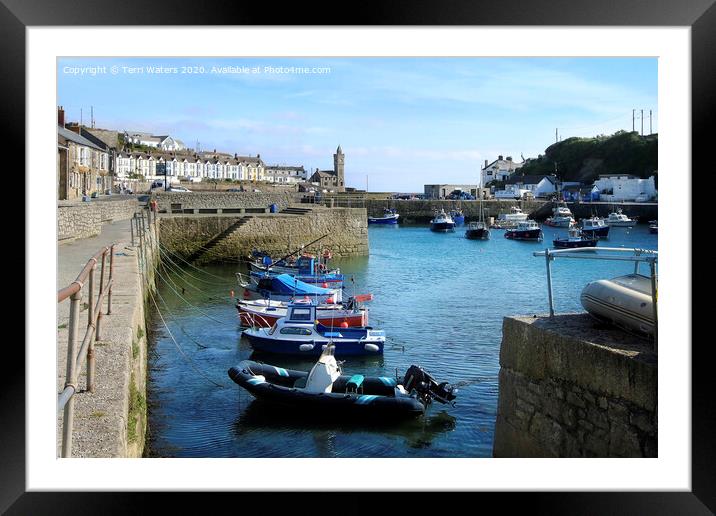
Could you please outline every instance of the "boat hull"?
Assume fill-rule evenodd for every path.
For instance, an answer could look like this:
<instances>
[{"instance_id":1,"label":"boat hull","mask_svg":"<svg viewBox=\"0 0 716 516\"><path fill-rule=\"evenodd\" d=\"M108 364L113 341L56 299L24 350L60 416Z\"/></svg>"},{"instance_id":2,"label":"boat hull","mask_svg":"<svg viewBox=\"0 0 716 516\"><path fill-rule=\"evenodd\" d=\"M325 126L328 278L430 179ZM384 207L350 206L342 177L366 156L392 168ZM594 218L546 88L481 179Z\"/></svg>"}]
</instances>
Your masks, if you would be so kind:
<instances>
[{"instance_id":1,"label":"boat hull","mask_svg":"<svg viewBox=\"0 0 716 516\"><path fill-rule=\"evenodd\" d=\"M589 237L604 238L608 237L610 227L608 226L598 228L590 229L582 229L582 234Z\"/></svg>"},{"instance_id":2,"label":"boat hull","mask_svg":"<svg viewBox=\"0 0 716 516\"><path fill-rule=\"evenodd\" d=\"M243 332L253 349L260 352L294 356L319 356L330 342L335 346L335 356L373 356L383 354L384 340L374 339L317 337L308 339L279 339L265 336L265 329L254 330L250 329Z\"/></svg>"},{"instance_id":3,"label":"boat hull","mask_svg":"<svg viewBox=\"0 0 716 516\"><path fill-rule=\"evenodd\" d=\"M478 229L470 229L466 230L465 234L465 238L475 240L480 240L489 239L490 233L487 228L482 228Z\"/></svg>"},{"instance_id":4,"label":"boat hull","mask_svg":"<svg viewBox=\"0 0 716 516\"><path fill-rule=\"evenodd\" d=\"M541 229L533 229L531 230L507 230L505 233L505 238L515 240L538 241L542 241L543 235Z\"/></svg>"},{"instance_id":5,"label":"boat hull","mask_svg":"<svg viewBox=\"0 0 716 516\"><path fill-rule=\"evenodd\" d=\"M658 226L649 226L649 233L652 234L658 234Z\"/></svg>"},{"instance_id":6,"label":"boat hull","mask_svg":"<svg viewBox=\"0 0 716 516\"><path fill-rule=\"evenodd\" d=\"M360 418L375 416L382 418L408 418L422 415L425 411L425 406L413 396L395 396L397 379L388 377L364 377L358 392L350 392L347 387L351 375L342 375L333 383L332 392L314 393L308 392L296 386L302 384L308 376L308 372L291 370L250 361L244 361L228 370L228 376L236 383L257 398L280 406L309 411L319 411L333 415L339 414L343 416L354 415Z\"/></svg>"},{"instance_id":7,"label":"boat hull","mask_svg":"<svg viewBox=\"0 0 716 516\"><path fill-rule=\"evenodd\" d=\"M293 301L297 298L307 297L312 301L318 304L325 304L330 299L337 303L342 301L341 290L337 289L331 294L325 294L306 296L296 296L288 294L280 294L262 289L256 290L249 287L243 287L242 299L248 301L269 299L273 301L278 301L288 303Z\"/></svg>"},{"instance_id":8,"label":"boat hull","mask_svg":"<svg viewBox=\"0 0 716 516\"><path fill-rule=\"evenodd\" d=\"M242 326L267 328L272 326L281 318L287 315L287 308L283 307L277 307L271 310L271 307L265 307L255 308L241 303L237 303L237 308ZM319 308L317 311L317 319L319 323L325 326L333 328L341 327L344 323L349 327L363 327L368 325L368 313L366 309L362 309L359 311L327 308L323 309Z\"/></svg>"},{"instance_id":9,"label":"boat hull","mask_svg":"<svg viewBox=\"0 0 716 516\"><path fill-rule=\"evenodd\" d=\"M431 223L430 230L436 232L453 232L455 229L455 224L453 223Z\"/></svg>"},{"instance_id":10,"label":"boat hull","mask_svg":"<svg viewBox=\"0 0 716 516\"><path fill-rule=\"evenodd\" d=\"M452 217L455 224L457 226L463 225L465 221L465 217L463 216L457 215L452 216Z\"/></svg>"},{"instance_id":11,"label":"boat hull","mask_svg":"<svg viewBox=\"0 0 716 516\"><path fill-rule=\"evenodd\" d=\"M558 220L550 219L545 220L545 224L551 227L566 228L571 227L574 223L574 219L556 219Z\"/></svg>"},{"instance_id":12,"label":"boat hull","mask_svg":"<svg viewBox=\"0 0 716 516\"><path fill-rule=\"evenodd\" d=\"M636 223L635 221L606 221L607 224L611 227L625 227L629 228L633 227Z\"/></svg>"},{"instance_id":13,"label":"boat hull","mask_svg":"<svg viewBox=\"0 0 716 516\"><path fill-rule=\"evenodd\" d=\"M594 247L598 244L596 239L584 239L580 241L574 241L555 239L553 242L554 247L560 249L584 248L585 247Z\"/></svg>"},{"instance_id":14,"label":"boat hull","mask_svg":"<svg viewBox=\"0 0 716 516\"><path fill-rule=\"evenodd\" d=\"M368 217L368 224L397 224L398 222L399 214L383 217Z\"/></svg>"}]
</instances>

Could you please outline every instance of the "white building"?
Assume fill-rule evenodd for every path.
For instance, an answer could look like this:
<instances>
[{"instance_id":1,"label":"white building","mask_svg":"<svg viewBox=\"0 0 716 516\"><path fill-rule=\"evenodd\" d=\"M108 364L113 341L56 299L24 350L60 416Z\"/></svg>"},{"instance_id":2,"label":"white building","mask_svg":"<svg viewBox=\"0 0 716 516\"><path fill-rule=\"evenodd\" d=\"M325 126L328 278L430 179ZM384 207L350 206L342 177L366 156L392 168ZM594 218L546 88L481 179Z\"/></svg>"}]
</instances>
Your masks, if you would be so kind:
<instances>
[{"instance_id":1,"label":"white building","mask_svg":"<svg viewBox=\"0 0 716 516\"><path fill-rule=\"evenodd\" d=\"M510 156L503 159L503 155L499 155L497 160L490 163L486 160L484 166L481 171L481 187L492 181L504 181L510 177L516 171L523 166L524 163L515 163Z\"/></svg>"},{"instance_id":2,"label":"white building","mask_svg":"<svg viewBox=\"0 0 716 516\"><path fill-rule=\"evenodd\" d=\"M510 199L521 199L525 197L525 194L535 197L546 197L556 192L557 184L557 180L555 176L543 175L529 175L525 176L513 176L506 180L505 189L501 190L495 192L495 198Z\"/></svg>"},{"instance_id":3,"label":"white building","mask_svg":"<svg viewBox=\"0 0 716 516\"><path fill-rule=\"evenodd\" d=\"M307 181L307 172L303 166L298 167L294 166L280 166L277 165L265 167L264 174L265 181L282 184L295 184Z\"/></svg>"},{"instance_id":4,"label":"white building","mask_svg":"<svg viewBox=\"0 0 716 516\"><path fill-rule=\"evenodd\" d=\"M599 201L614 202L628 201L645 202L656 200L657 194L654 175L646 179L642 179L636 176L627 174L606 174L601 176L593 183L599 190Z\"/></svg>"},{"instance_id":5,"label":"white building","mask_svg":"<svg viewBox=\"0 0 716 516\"><path fill-rule=\"evenodd\" d=\"M142 145L155 148L166 151L179 151L187 149L182 141L167 135L153 135L149 133L139 132L134 132L124 131L124 140L126 144Z\"/></svg>"}]
</instances>

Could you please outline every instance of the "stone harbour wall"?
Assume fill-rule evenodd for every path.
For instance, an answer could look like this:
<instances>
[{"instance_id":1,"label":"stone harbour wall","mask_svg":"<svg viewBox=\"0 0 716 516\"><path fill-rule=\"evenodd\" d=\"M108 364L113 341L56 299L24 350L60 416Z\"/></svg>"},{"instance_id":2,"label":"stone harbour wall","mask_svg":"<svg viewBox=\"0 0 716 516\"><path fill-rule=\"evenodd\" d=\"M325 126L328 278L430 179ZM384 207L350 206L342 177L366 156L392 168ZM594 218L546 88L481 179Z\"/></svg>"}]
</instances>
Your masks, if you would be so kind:
<instances>
[{"instance_id":1,"label":"stone harbour wall","mask_svg":"<svg viewBox=\"0 0 716 516\"><path fill-rule=\"evenodd\" d=\"M436 210L444 209L446 212L458 208L462 209L466 219L470 221L479 219L480 201L436 200L366 200L365 205L369 216L383 216L383 208L396 208L400 216L400 222L428 223L434 216ZM549 202L540 200L527 200L523 201L511 200L484 200L482 203L484 216L497 218L500 213L509 213L511 207L518 206L526 213L530 214Z\"/></svg>"},{"instance_id":2,"label":"stone harbour wall","mask_svg":"<svg viewBox=\"0 0 716 516\"><path fill-rule=\"evenodd\" d=\"M225 210L234 210L245 209L254 210L263 209L267 211L272 204L278 205L279 210L287 207L293 203L299 203L304 195L292 192L274 193L242 192L225 192L221 191L211 192L191 192L187 193L155 191L159 213L199 213L199 210L217 210L216 213L221 213Z\"/></svg>"},{"instance_id":3,"label":"stone harbour wall","mask_svg":"<svg viewBox=\"0 0 716 516\"><path fill-rule=\"evenodd\" d=\"M596 322L587 314L563 314L551 320L547 317L505 317L503 324L503 338L500 353L499 394L493 453L494 457L657 457L657 358L649 342Z\"/></svg>"},{"instance_id":4,"label":"stone harbour wall","mask_svg":"<svg viewBox=\"0 0 716 516\"><path fill-rule=\"evenodd\" d=\"M59 201L57 209L58 223L58 241L61 242L94 236L101 233L101 227L104 222L130 219L139 207L136 198L122 198L124 199L100 201L96 200L84 202Z\"/></svg>"},{"instance_id":5,"label":"stone harbour wall","mask_svg":"<svg viewBox=\"0 0 716 516\"><path fill-rule=\"evenodd\" d=\"M368 233L366 211L361 208L327 208L315 207L303 215L275 214L255 214L231 216L226 215L180 216L163 216L160 220L160 242L169 249L186 257L195 257L197 263L204 263L241 260L247 257L253 249L260 249L275 255L286 254L322 236L328 235L319 242L308 248L312 253L329 248L335 257L368 255ZM233 230L218 243L207 245L233 226Z\"/></svg>"}]
</instances>

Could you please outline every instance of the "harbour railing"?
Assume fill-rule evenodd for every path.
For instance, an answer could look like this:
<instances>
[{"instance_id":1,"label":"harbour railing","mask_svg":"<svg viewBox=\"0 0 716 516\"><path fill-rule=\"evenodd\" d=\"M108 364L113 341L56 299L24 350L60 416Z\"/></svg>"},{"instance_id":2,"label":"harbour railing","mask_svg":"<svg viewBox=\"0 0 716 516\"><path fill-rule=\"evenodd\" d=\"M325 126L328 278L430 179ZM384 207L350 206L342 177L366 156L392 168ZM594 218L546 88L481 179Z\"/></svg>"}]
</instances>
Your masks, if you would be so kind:
<instances>
[{"instance_id":1,"label":"harbour railing","mask_svg":"<svg viewBox=\"0 0 716 516\"><path fill-rule=\"evenodd\" d=\"M557 258L588 259L623 261L634 261L634 274L638 274L640 263L648 263L651 282L651 292L654 322L654 350L657 351L658 335L657 300L657 275L656 266L658 259L658 251L646 249L630 248L588 247L570 249L545 249L544 251L534 252L532 256L544 256L547 270L547 284L549 304L549 317L554 318L554 303L553 296L551 262ZM599 254L601 253L612 253L610 254Z\"/></svg>"},{"instance_id":2,"label":"harbour railing","mask_svg":"<svg viewBox=\"0 0 716 516\"><path fill-rule=\"evenodd\" d=\"M110 315L112 307L112 293L114 266L114 247L114 243L101 249L90 258L75 280L68 286L58 291L58 304L69 298L69 313L66 369L64 390L58 395L57 412L63 411L62 447L61 457L71 457L73 424L74 420L74 396L78 390L78 378L80 370L86 361L86 390L91 393L95 391L95 367L94 344L96 340L101 340L102 328L102 304L106 296L107 302L106 315ZM81 324L79 318L83 296L87 292L87 309L88 315L82 342L77 342ZM100 263L99 293L95 297L95 273L98 263Z\"/></svg>"}]
</instances>

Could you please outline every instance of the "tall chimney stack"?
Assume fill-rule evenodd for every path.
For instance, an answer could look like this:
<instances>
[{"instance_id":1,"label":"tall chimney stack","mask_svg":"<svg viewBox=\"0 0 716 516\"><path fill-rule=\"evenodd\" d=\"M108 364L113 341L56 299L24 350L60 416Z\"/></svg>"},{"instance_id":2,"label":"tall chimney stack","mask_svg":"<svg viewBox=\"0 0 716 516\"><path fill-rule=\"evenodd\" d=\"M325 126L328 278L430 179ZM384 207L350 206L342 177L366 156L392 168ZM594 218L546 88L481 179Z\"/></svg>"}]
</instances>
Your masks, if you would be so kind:
<instances>
[{"instance_id":1,"label":"tall chimney stack","mask_svg":"<svg viewBox=\"0 0 716 516\"><path fill-rule=\"evenodd\" d=\"M63 107L64 106L59 106L58 109L58 125L64 128L65 126L65 113Z\"/></svg>"}]
</instances>

